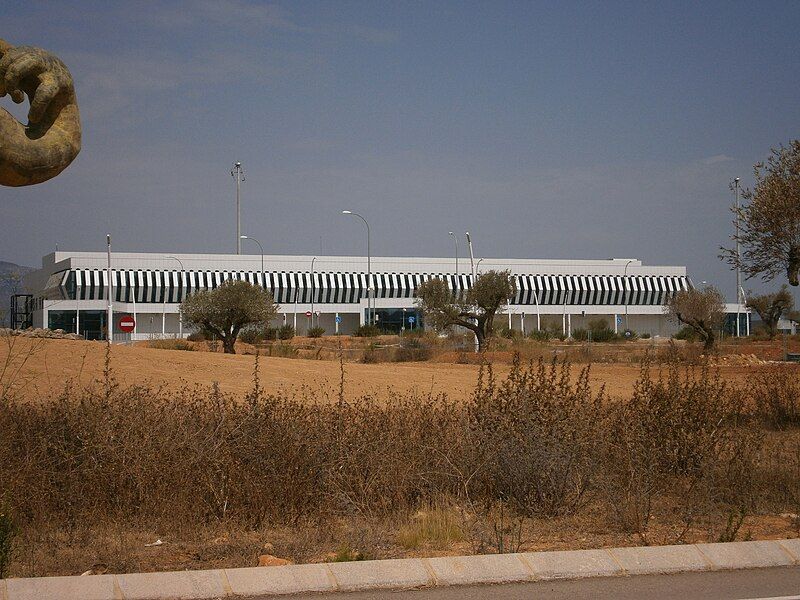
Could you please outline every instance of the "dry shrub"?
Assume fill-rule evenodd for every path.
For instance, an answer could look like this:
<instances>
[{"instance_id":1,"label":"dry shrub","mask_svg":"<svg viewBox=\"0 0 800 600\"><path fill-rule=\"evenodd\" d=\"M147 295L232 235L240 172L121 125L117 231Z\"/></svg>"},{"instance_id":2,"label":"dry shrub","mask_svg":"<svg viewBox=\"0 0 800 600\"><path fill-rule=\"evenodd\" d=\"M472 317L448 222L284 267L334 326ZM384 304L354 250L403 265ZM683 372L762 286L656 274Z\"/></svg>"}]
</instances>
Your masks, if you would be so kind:
<instances>
[{"instance_id":1,"label":"dry shrub","mask_svg":"<svg viewBox=\"0 0 800 600\"><path fill-rule=\"evenodd\" d=\"M751 379L748 388L748 392L757 414L764 422L768 426L775 429L800 426L800 372L791 365L783 365L757 374Z\"/></svg>"},{"instance_id":2,"label":"dry shrub","mask_svg":"<svg viewBox=\"0 0 800 600\"><path fill-rule=\"evenodd\" d=\"M195 350L194 346L189 342L185 340L175 338L177 339L156 339L148 341L148 347L158 349L174 350L191 351Z\"/></svg>"},{"instance_id":3,"label":"dry shrub","mask_svg":"<svg viewBox=\"0 0 800 600\"><path fill-rule=\"evenodd\" d=\"M682 370L674 361L663 378L653 379L645 362L633 396L616 403L588 389L588 366L573 380L568 362L515 362L509 376L499 382L486 365L470 401L457 403L443 396L396 395L347 399L343 364L337 403L319 402L302 389L297 396L263 391L256 358L252 389L243 399L224 394L217 388L188 388L175 392L144 386L120 387L107 367L104 386L84 389L69 384L58 397L25 402L8 395L0 412L0 497L7 496L23 535L36 530L86 531L87 524L129 524L139 530L185 530L219 527L238 533L285 526L293 531L330 530L337 523L359 524L336 541L370 556L396 539L380 533L379 523L394 522L421 509L432 517L406 524L399 539L405 546L445 544L459 530L476 551L508 552L523 548L526 519L577 514L588 504L606 508L603 525L634 532L646 543L654 540L649 527L656 515L672 523L664 541L682 541L689 530L707 532L707 539L734 539L746 516L758 510L800 511L800 431L766 431L757 415L742 414L743 393L730 389L706 367ZM774 380L756 380L746 393L767 396ZM291 551L308 558L309 551L298 546ZM785 440L795 434L795 447Z\"/></svg>"},{"instance_id":4,"label":"dry shrub","mask_svg":"<svg viewBox=\"0 0 800 600\"><path fill-rule=\"evenodd\" d=\"M462 530L460 517L452 508L445 506L435 506L428 510L422 510L412 515L408 522L401 526L397 534L397 542L406 549L416 549L422 547L427 547L437 549L449 548L455 542L460 542L465 538Z\"/></svg>"},{"instance_id":5,"label":"dry shrub","mask_svg":"<svg viewBox=\"0 0 800 600\"><path fill-rule=\"evenodd\" d=\"M592 482L596 467L595 459L603 391L594 396L588 386L589 368L584 368L573 386L567 362L559 364L554 360L547 366L542 359L523 368L517 355L508 378L498 385L489 366L486 378L483 369L471 402L467 408L471 434L477 447L481 448L482 476L475 479L486 497L508 500L516 510L526 516L555 516L574 512L581 504Z\"/></svg>"},{"instance_id":6,"label":"dry shrub","mask_svg":"<svg viewBox=\"0 0 800 600\"><path fill-rule=\"evenodd\" d=\"M669 364L666 377L651 378L650 365L646 360L631 398L614 407L607 430L606 485L605 495L610 507L610 513L623 530L636 533L644 544L650 542L649 527L658 505L668 499L683 522L670 541L681 542L686 532L702 518L708 527L713 527L713 513L720 508L729 515L733 510L744 517L753 507L752 489L748 485L760 446L760 434L739 427L740 412L732 395L717 373L712 375L706 365L681 371L676 363Z\"/></svg>"}]
</instances>

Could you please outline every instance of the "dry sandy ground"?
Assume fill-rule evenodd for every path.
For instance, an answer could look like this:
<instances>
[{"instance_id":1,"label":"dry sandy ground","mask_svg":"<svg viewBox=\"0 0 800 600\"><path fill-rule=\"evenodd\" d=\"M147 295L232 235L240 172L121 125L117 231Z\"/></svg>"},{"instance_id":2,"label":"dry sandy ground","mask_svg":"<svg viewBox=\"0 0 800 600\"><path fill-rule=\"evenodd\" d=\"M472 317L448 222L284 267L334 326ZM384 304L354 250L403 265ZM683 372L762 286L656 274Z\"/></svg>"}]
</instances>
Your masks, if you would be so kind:
<instances>
[{"instance_id":1,"label":"dry sandy ground","mask_svg":"<svg viewBox=\"0 0 800 600\"><path fill-rule=\"evenodd\" d=\"M120 384L150 384L175 388L186 384L210 385L217 381L224 392L243 394L251 387L255 356L156 349L119 345L112 348L111 366ZM62 340L33 340L26 338L11 338L15 345L10 353L7 343L0 344L0 384L6 385L11 378L23 395L30 398L59 392L67 380L77 381L83 386L102 379L106 345L101 342ZM394 392L446 393L453 398L466 398L477 381L478 367L474 365L438 363L389 363L373 364L345 363L346 394L351 397L365 394L386 397L391 387ZM290 390L305 386L313 392L320 390L336 390L340 377L339 363L332 361L260 357L259 371L264 388ZM630 393L639 371L637 365L612 363L591 365L591 385L598 390L603 384L610 394L616 396ZM758 365L720 367L721 376L732 382L741 382L765 367ZM15 368L7 369L2 375L2 367L10 355ZM495 370L500 374L508 372L508 365L498 365Z\"/></svg>"}]
</instances>

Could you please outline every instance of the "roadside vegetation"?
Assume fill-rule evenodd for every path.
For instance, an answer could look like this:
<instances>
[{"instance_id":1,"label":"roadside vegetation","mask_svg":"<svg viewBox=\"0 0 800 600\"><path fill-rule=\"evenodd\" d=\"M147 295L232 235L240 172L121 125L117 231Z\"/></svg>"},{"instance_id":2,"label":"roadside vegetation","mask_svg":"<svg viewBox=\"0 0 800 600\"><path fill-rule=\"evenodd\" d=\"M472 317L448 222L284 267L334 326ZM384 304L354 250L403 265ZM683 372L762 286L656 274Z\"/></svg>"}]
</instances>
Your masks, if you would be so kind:
<instances>
[{"instance_id":1,"label":"roadside vegetation","mask_svg":"<svg viewBox=\"0 0 800 600\"><path fill-rule=\"evenodd\" d=\"M468 401L419 394L349 397L346 364L341 362L341 383L333 402L303 392L266 392L255 360L251 390L244 398L226 395L216 387L168 391L147 386L124 386L116 381L108 359L102 384L83 388L68 384L59 395L30 402L6 393L0 412L0 497L5 501L7 552L11 576L77 574L97 563L107 564L110 572L252 565L266 543L278 554L296 561L347 560L445 552L494 553L531 549L730 540L758 537L767 523L770 535L800 535L800 393L796 370L780 366L738 388L726 384L709 366L685 367L672 360L660 376L645 359L633 394L613 400L589 387L590 365L573 378L567 361L515 361L509 376L500 378L486 365ZM157 550L143 545L158 538L168 542Z\"/></svg>"}]
</instances>

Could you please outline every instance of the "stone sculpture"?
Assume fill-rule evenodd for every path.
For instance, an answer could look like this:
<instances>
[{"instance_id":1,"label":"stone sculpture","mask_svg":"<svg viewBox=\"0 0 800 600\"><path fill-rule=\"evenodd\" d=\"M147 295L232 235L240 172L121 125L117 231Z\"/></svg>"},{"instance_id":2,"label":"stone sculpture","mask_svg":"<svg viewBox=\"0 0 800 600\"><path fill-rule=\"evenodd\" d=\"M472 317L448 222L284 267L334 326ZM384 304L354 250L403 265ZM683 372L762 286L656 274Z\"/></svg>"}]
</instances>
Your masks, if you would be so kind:
<instances>
[{"instance_id":1,"label":"stone sculpture","mask_svg":"<svg viewBox=\"0 0 800 600\"><path fill-rule=\"evenodd\" d=\"M19 105L27 96L30 103L27 126L22 124L4 109L0 107L0 186L25 186L44 182L62 172L77 156L81 147L81 125L72 76L62 61L50 53L39 48L25 46L13 47L0 38L0 98L8 95Z\"/></svg>"}]
</instances>

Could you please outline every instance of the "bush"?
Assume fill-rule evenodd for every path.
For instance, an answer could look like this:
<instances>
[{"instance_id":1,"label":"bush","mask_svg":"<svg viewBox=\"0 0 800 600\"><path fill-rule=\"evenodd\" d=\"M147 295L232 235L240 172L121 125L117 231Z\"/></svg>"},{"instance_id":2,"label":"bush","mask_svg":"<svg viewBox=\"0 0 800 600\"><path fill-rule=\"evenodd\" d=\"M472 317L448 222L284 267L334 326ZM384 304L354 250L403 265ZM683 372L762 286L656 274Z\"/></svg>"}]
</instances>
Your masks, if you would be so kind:
<instances>
[{"instance_id":1,"label":"bush","mask_svg":"<svg viewBox=\"0 0 800 600\"><path fill-rule=\"evenodd\" d=\"M709 531L707 539L734 539L742 516L756 509L797 512L800 505L800 445L786 444L787 434L770 432L772 446L762 446L762 419L739 416L744 399L707 369L683 370L673 363L655 380L645 362L632 396L613 402L590 389L588 366L574 379L569 362L521 364L517 356L508 377L496 378L490 366L483 366L470 400L391 392L390 401L372 396L351 399L344 394L344 379L337 402L308 390L265 392L257 382L244 398L225 394L217 387L161 390L145 386L65 387L60 396L5 402L0 413L0 487L13 493L14 512L27 540L50 548L67 538L95 549L94 528L125 522L146 531L172 530L194 535L207 523L253 541L267 527L296 527L305 522L319 528L357 516L359 526L392 522L422 509L425 513L402 525L396 539L408 547L444 544L461 533L477 550L509 548L510 528L524 518L575 514L591 501L580 522L599 529L609 525L639 534L643 542L681 543L683 532ZM797 398L796 373L787 369L752 380L747 392L755 398ZM0 541L10 539L10 520L0 517ZM288 342L268 345L269 352L297 352ZM438 507L456 507L462 523L454 518ZM666 539L653 539L652 522ZM753 415L768 414L758 403ZM776 389L778 378L787 391Z\"/></svg>"},{"instance_id":2,"label":"bush","mask_svg":"<svg viewBox=\"0 0 800 600\"><path fill-rule=\"evenodd\" d=\"M376 364L382 361L380 359L375 344L370 344L365 350L361 361L365 364Z\"/></svg>"},{"instance_id":3,"label":"bush","mask_svg":"<svg viewBox=\"0 0 800 600\"><path fill-rule=\"evenodd\" d=\"M310 328L307 332L307 337L313 338L317 338L321 337L325 333L325 329L318 326Z\"/></svg>"},{"instance_id":4,"label":"bush","mask_svg":"<svg viewBox=\"0 0 800 600\"><path fill-rule=\"evenodd\" d=\"M0 499L0 579L8 578L14 539L18 532L17 528L12 516L10 504L4 499Z\"/></svg>"},{"instance_id":5,"label":"bush","mask_svg":"<svg viewBox=\"0 0 800 600\"><path fill-rule=\"evenodd\" d=\"M297 348L289 344L281 343L277 343L267 346L269 356L284 358L298 358L299 352Z\"/></svg>"},{"instance_id":6,"label":"bush","mask_svg":"<svg viewBox=\"0 0 800 600\"><path fill-rule=\"evenodd\" d=\"M208 340L204 332L200 330L191 332L187 337L187 340L193 342L202 342Z\"/></svg>"},{"instance_id":7,"label":"bush","mask_svg":"<svg viewBox=\"0 0 800 600\"><path fill-rule=\"evenodd\" d=\"M425 343L421 337L416 336L404 336L401 340L400 346L394 354L393 359L396 362L427 361L431 355L431 348L429 344Z\"/></svg>"},{"instance_id":8,"label":"bush","mask_svg":"<svg viewBox=\"0 0 800 600\"><path fill-rule=\"evenodd\" d=\"M766 425L775 429L781 429L789 427L800 427L800 379L797 374L797 370L785 365L771 369L766 373L759 373L751 378L748 391L754 403L757 414Z\"/></svg>"},{"instance_id":9,"label":"bush","mask_svg":"<svg viewBox=\"0 0 800 600\"><path fill-rule=\"evenodd\" d=\"M281 340L285 340L292 339L295 335L295 330L293 326L289 324L285 324L278 328L277 333L277 337Z\"/></svg>"},{"instance_id":10,"label":"bush","mask_svg":"<svg viewBox=\"0 0 800 600\"><path fill-rule=\"evenodd\" d=\"M588 341L589 330L582 328L576 328L572 330L572 338L577 341Z\"/></svg>"},{"instance_id":11,"label":"bush","mask_svg":"<svg viewBox=\"0 0 800 600\"><path fill-rule=\"evenodd\" d=\"M698 336L695 330L688 326L684 326L677 332L671 337L674 339L681 340L685 340L688 342L694 342L698 340Z\"/></svg>"},{"instance_id":12,"label":"bush","mask_svg":"<svg viewBox=\"0 0 800 600\"><path fill-rule=\"evenodd\" d=\"M578 328L572 331L572 338L578 341L589 341L601 343L610 342L620 338L608 325L607 320L600 318L589 320L588 328Z\"/></svg>"},{"instance_id":13,"label":"bush","mask_svg":"<svg viewBox=\"0 0 800 600\"><path fill-rule=\"evenodd\" d=\"M194 346L186 340L178 339L160 339L156 340L150 340L147 347L159 349L173 350L192 351L194 350Z\"/></svg>"},{"instance_id":14,"label":"bush","mask_svg":"<svg viewBox=\"0 0 800 600\"><path fill-rule=\"evenodd\" d=\"M531 339L540 342L546 342L551 339L551 335L548 331L544 330L534 330L529 333L528 336Z\"/></svg>"},{"instance_id":15,"label":"bush","mask_svg":"<svg viewBox=\"0 0 800 600\"><path fill-rule=\"evenodd\" d=\"M641 339L651 339L651 334L649 333L642 333L640 336Z\"/></svg>"},{"instance_id":16,"label":"bush","mask_svg":"<svg viewBox=\"0 0 800 600\"><path fill-rule=\"evenodd\" d=\"M279 339L279 328L267 327L264 331L264 339L267 341L275 341Z\"/></svg>"},{"instance_id":17,"label":"bush","mask_svg":"<svg viewBox=\"0 0 800 600\"><path fill-rule=\"evenodd\" d=\"M255 345L265 341L265 327L249 327L242 330L239 335L239 340L245 343Z\"/></svg>"},{"instance_id":18,"label":"bush","mask_svg":"<svg viewBox=\"0 0 800 600\"><path fill-rule=\"evenodd\" d=\"M381 332L377 326L373 325L365 325L367 324L359 326L353 334L353 336L358 337L375 337L381 334Z\"/></svg>"}]
</instances>

